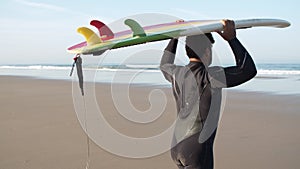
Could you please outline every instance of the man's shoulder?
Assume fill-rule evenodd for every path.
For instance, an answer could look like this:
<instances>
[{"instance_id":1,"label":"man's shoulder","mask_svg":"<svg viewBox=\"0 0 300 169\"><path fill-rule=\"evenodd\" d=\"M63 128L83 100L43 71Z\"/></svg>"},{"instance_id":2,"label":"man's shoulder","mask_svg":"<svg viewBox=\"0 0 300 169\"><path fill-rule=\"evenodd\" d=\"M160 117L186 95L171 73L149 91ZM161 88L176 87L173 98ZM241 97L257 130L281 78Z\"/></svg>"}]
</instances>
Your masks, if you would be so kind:
<instances>
[{"instance_id":1,"label":"man's shoulder","mask_svg":"<svg viewBox=\"0 0 300 169\"><path fill-rule=\"evenodd\" d=\"M211 66L207 68L207 71L210 72L214 72L223 71L224 68L221 66Z\"/></svg>"},{"instance_id":2,"label":"man's shoulder","mask_svg":"<svg viewBox=\"0 0 300 169\"><path fill-rule=\"evenodd\" d=\"M165 69L169 69L175 71L181 70L186 66L179 65L168 63L161 66L162 67Z\"/></svg>"}]
</instances>

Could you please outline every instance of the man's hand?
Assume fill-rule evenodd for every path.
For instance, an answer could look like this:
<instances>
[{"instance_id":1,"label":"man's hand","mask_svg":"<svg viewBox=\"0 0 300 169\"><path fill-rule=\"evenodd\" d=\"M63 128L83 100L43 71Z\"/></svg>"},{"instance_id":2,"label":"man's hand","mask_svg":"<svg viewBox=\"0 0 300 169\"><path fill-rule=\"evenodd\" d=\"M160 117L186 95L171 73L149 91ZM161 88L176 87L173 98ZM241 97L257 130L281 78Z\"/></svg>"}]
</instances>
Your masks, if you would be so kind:
<instances>
[{"instance_id":1,"label":"man's hand","mask_svg":"<svg viewBox=\"0 0 300 169\"><path fill-rule=\"evenodd\" d=\"M233 20L223 20L221 21L223 25L223 31L219 31L216 33L220 33L219 34L224 40L229 41L235 38L236 37L236 33L235 24Z\"/></svg>"}]
</instances>

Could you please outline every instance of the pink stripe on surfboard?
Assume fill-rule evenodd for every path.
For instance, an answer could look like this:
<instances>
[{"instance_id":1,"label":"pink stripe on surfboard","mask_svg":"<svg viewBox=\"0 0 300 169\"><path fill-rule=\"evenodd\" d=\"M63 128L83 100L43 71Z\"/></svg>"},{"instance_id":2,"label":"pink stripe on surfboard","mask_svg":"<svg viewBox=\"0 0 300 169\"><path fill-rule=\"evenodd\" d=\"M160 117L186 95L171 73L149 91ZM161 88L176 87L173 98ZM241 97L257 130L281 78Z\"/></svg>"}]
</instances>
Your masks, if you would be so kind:
<instances>
[{"instance_id":1,"label":"pink stripe on surfboard","mask_svg":"<svg viewBox=\"0 0 300 169\"><path fill-rule=\"evenodd\" d=\"M86 41L84 42L82 42L73 46L70 47L66 50L73 50L74 49L83 47L87 45Z\"/></svg>"},{"instance_id":2,"label":"pink stripe on surfboard","mask_svg":"<svg viewBox=\"0 0 300 169\"><path fill-rule=\"evenodd\" d=\"M158 28L170 26L174 26L179 25L192 23L199 22L201 22L201 20L191 20L193 21L176 22L166 23L154 25L147 26L143 27L145 31ZM126 31L122 31L120 32L114 33L114 38L116 38L127 35L129 35L133 32L130 30L124 30ZM87 45L87 43L86 42L82 42L80 43L75 45L68 48L68 50L72 50L74 49L83 47ZM206 22L209 20L202 20Z\"/></svg>"},{"instance_id":3,"label":"pink stripe on surfboard","mask_svg":"<svg viewBox=\"0 0 300 169\"><path fill-rule=\"evenodd\" d=\"M182 22L176 22L166 23L154 25L147 26L143 27L145 31L146 30L149 30L162 27L171 26L178 25L187 24L195 22L202 22L200 21L186 21ZM130 34L133 32L130 30L125 30L127 31L123 31L121 32L115 33L115 37L118 37Z\"/></svg>"}]
</instances>

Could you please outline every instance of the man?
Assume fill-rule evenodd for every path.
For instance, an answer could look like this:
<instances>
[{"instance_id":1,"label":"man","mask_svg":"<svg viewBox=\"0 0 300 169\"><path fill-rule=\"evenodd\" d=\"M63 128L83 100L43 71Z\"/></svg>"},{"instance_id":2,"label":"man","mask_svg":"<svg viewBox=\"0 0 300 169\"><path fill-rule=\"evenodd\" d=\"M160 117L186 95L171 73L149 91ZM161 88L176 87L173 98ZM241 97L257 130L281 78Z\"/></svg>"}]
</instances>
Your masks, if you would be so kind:
<instances>
[{"instance_id":1,"label":"man","mask_svg":"<svg viewBox=\"0 0 300 169\"><path fill-rule=\"evenodd\" d=\"M178 116L176 123L171 151L171 155L178 168L191 169L213 169L213 144L216 133L220 111L222 88L237 86L253 78L257 74L255 65L251 57L243 46L236 37L235 23L231 20L222 20L224 28L222 32L218 32L221 37L228 42L235 56L236 66L228 67L210 66L212 59L212 46L214 39L210 33L201 35L190 36L186 38L186 52L190 61L188 65L184 66L178 66L174 64L175 55L178 41L177 39L172 39L166 48L161 61L160 68L166 79L172 83L173 94L176 101Z\"/></svg>"}]
</instances>

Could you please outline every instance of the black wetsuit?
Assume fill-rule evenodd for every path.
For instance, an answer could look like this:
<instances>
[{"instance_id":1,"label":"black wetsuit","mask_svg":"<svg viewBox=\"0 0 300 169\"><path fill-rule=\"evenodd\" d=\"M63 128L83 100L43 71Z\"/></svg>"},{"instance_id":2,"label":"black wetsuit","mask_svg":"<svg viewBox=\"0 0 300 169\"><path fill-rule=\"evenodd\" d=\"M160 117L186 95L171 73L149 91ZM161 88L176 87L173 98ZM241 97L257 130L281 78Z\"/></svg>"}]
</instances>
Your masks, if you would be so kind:
<instances>
[{"instance_id":1,"label":"black wetsuit","mask_svg":"<svg viewBox=\"0 0 300 169\"><path fill-rule=\"evenodd\" d=\"M189 116L190 112L197 111L197 116L192 125L182 132L188 134L179 134L181 138L176 137L176 130L174 133L173 146L172 144L171 155L178 168L193 169L213 169L213 145L219 118L222 93L222 88L237 86L253 78L256 74L256 67L250 55L236 37L228 42L235 56L236 66L228 67L222 67L218 66L206 67L200 62L191 62L185 66L178 66L174 64L175 55L178 41L175 39L171 40L167 47L161 60L160 68L167 80L172 83L173 94L175 98L176 102L179 119L183 119ZM194 109L192 105L196 105L196 109Z\"/></svg>"}]
</instances>

